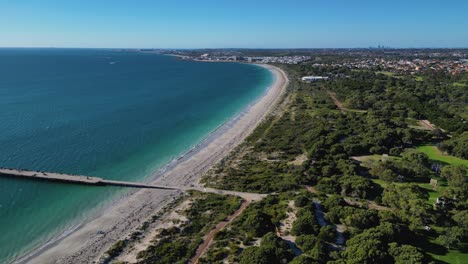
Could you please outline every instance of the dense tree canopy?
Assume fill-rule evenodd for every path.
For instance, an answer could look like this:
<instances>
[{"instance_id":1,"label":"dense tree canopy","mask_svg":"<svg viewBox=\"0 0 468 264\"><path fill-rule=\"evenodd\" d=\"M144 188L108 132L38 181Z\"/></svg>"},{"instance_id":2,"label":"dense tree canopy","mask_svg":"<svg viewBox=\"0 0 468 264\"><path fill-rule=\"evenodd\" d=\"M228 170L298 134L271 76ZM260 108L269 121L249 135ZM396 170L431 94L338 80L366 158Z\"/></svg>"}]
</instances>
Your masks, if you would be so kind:
<instances>
[{"instance_id":1,"label":"dense tree canopy","mask_svg":"<svg viewBox=\"0 0 468 264\"><path fill-rule=\"evenodd\" d=\"M294 254L287 243L283 239L279 238L273 233L269 233L262 237L261 241L260 246L256 247L250 247L244 250L241 254L239 258L239 263L242 264L260 263L271 264L279 264L286 263L293 259Z\"/></svg>"},{"instance_id":2,"label":"dense tree canopy","mask_svg":"<svg viewBox=\"0 0 468 264\"><path fill-rule=\"evenodd\" d=\"M287 206L288 213L297 216L288 235L296 236L296 245L305 254L295 258L292 263L323 263L327 261L334 264L355 263L426 263L431 257L422 253L432 243L438 244L440 253L444 250L442 245L451 249L466 245L467 227L468 190L466 167L449 165L432 159L416 147L423 144L438 145L442 151L465 158L468 147L467 98L465 82L468 75L450 75L445 73L429 72L416 76L379 73L379 69L359 70L334 66L315 66L305 63L288 67L291 83L283 105L263 122L231 156L223 161L206 179L209 184L221 188L269 193L290 193L294 206L290 207L291 200L281 202ZM250 236L260 236L282 226L280 215L257 208L257 211L268 214L272 218L248 212L243 219L243 229ZM334 252L337 234L333 225L345 227L346 250ZM265 261L265 254L259 246L252 250L250 246L242 252L251 261ZM327 82L304 83L297 81L302 75L330 75ZM326 226L321 228L316 217L322 213L312 205L321 201ZM319 193L312 197L304 194L304 185L312 191ZM428 128L426 119L439 128Z\"/></svg>"}]
</instances>

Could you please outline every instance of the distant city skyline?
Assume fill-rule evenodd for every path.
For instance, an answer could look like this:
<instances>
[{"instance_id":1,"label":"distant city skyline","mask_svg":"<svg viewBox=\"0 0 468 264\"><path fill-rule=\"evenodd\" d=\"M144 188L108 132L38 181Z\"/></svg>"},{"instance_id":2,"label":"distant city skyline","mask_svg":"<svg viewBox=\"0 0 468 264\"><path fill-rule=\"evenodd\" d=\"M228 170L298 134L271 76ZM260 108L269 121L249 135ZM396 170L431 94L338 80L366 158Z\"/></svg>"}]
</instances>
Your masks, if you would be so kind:
<instances>
[{"instance_id":1,"label":"distant city skyline","mask_svg":"<svg viewBox=\"0 0 468 264\"><path fill-rule=\"evenodd\" d=\"M314 1L301 0L286 2L277 0L239 1L216 1L212 0L190 1L153 1L107 0L93 1L89 0L73 1L54 0L46 1L31 0L0 2L0 47L64 47L87 48L172 48L176 49L207 48L363 48L383 46L393 48L468 48L468 2L460 0L437 1L433 0L397 1L369 1L320 0Z\"/></svg>"}]
</instances>

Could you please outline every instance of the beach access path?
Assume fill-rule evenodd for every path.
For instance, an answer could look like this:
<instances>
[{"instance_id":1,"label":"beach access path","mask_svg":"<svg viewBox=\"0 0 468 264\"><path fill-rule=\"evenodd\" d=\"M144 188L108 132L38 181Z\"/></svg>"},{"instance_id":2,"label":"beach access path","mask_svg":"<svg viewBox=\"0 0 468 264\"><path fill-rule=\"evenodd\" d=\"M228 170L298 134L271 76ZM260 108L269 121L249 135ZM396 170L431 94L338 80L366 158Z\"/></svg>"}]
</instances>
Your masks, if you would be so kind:
<instances>
[{"instance_id":1,"label":"beach access path","mask_svg":"<svg viewBox=\"0 0 468 264\"><path fill-rule=\"evenodd\" d=\"M34 252L17 261L17 263L92 263L112 245L132 232L146 220L159 211L166 205L183 194L179 190L141 189L132 191L121 197L112 204L95 216L84 223L79 225L60 239L52 241ZM289 81L286 74L279 68L268 65L259 65L271 71L276 79L263 96L251 105L240 115L224 125L200 148L192 152L177 165L150 183L162 186L175 186L189 188L203 188L198 183L201 177L205 173L215 164L225 157L248 136L267 115L277 106L286 90Z\"/></svg>"}]
</instances>

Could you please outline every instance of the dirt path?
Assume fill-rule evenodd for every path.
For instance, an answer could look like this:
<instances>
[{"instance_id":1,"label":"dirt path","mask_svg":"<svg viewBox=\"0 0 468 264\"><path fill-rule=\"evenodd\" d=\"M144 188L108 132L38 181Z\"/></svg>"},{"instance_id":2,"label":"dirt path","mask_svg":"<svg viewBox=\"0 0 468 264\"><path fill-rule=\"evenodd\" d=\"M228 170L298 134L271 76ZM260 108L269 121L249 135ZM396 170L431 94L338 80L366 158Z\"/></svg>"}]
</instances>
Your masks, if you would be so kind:
<instances>
[{"instance_id":1,"label":"dirt path","mask_svg":"<svg viewBox=\"0 0 468 264\"><path fill-rule=\"evenodd\" d=\"M357 201L354 201L350 198L344 198L344 201L349 205L362 207L366 205L369 209L373 209L381 211L389 211L394 209L385 206L379 205L372 201L369 201L365 204L361 202ZM304 187L310 192L316 194L318 194L318 192L315 188L311 186L305 185ZM327 196L332 196L328 194L327 194Z\"/></svg>"},{"instance_id":2,"label":"dirt path","mask_svg":"<svg viewBox=\"0 0 468 264\"><path fill-rule=\"evenodd\" d=\"M214 236L222 229L228 224L230 223L245 210L252 201L253 200L244 200L239 208L231 215L226 218L226 220L221 222L212 230L205 236L204 241L198 248L195 255L191 260L190 263L194 264L198 263L199 258L204 254L208 247L212 244Z\"/></svg>"},{"instance_id":3,"label":"dirt path","mask_svg":"<svg viewBox=\"0 0 468 264\"><path fill-rule=\"evenodd\" d=\"M303 186L310 192L316 194L318 194L318 192L315 188L315 187L310 186L306 185Z\"/></svg>"},{"instance_id":4,"label":"dirt path","mask_svg":"<svg viewBox=\"0 0 468 264\"><path fill-rule=\"evenodd\" d=\"M243 192L224 190L209 188L204 188L201 191L214 193L222 195L231 195L238 196L244 199L240 207L233 214L229 216L223 221L217 224L215 228L210 231L204 238L203 242L198 248L195 255L191 260L190 263L194 264L198 263L199 258L203 255L212 243L213 239L216 234L230 223L238 216L254 201L258 201L262 199L267 196L267 194L263 194Z\"/></svg>"},{"instance_id":5,"label":"dirt path","mask_svg":"<svg viewBox=\"0 0 468 264\"><path fill-rule=\"evenodd\" d=\"M285 240L295 243L296 237L296 236L291 235L290 232L292 228L292 224L294 223L297 218L296 213L297 213L297 209L295 205L294 204L294 200L292 200L288 202L288 208L286 211L286 218L280 221L280 226L276 228L277 235ZM292 210L287 210L290 209Z\"/></svg>"},{"instance_id":6,"label":"dirt path","mask_svg":"<svg viewBox=\"0 0 468 264\"><path fill-rule=\"evenodd\" d=\"M180 226L181 223L187 220L184 215L180 214L180 212L184 211L191 205L191 200L189 199L176 207L170 210L168 215L167 215L151 228L150 231L145 232L142 239L137 242L116 258L117 261L121 261L127 263L137 263L137 254L142 251L147 249L152 244L155 237L163 227L165 229L175 226ZM233 191L199 187L185 188L188 190L194 190L209 193L214 193L220 195L231 195L241 197L243 201L238 209L234 213L218 224L203 237L203 242L196 251L196 254L189 263L196 263L201 256L205 253L207 248L210 246L215 235L228 224L231 222L244 211L251 202L260 200L267 196L267 194L263 194Z\"/></svg>"},{"instance_id":7,"label":"dirt path","mask_svg":"<svg viewBox=\"0 0 468 264\"><path fill-rule=\"evenodd\" d=\"M327 91L330 97L333 101L336 106L341 112L342 113L351 112L362 113L366 113L367 111L368 110L352 109L343 107L343 106L342 102L337 99L336 94L336 93L329 91Z\"/></svg>"},{"instance_id":8,"label":"dirt path","mask_svg":"<svg viewBox=\"0 0 468 264\"><path fill-rule=\"evenodd\" d=\"M436 129L434 125L428 120L419 120L419 124L423 127L429 130L434 130Z\"/></svg>"},{"instance_id":9,"label":"dirt path","mask_svg":"<svg viewBox=\"0 0 468 264\"><path fill-rule=\"evenodd\" d=\"M340 101L336 98L336 94L333 92L328 91L327 93L328 93L331 98L338 109L343 113L345 113L345 109Z\"/></svg>"},{"instance_id":10,"label":"dirt path","mask_svg":"<svg viewBox=\"0 0 468 264\"><path fill-rule=\"evenodd\" d=\"M354 201L350 198L344 198L345 202L348 204L353 206L366 207L370 209L374 209L380 211L390 211L394 209L385 206L379 205L372 201L367 201L367 203L363 203L358 201Z\"/></svg>"},{"instance_id":11,"label":"dirt path","mask_svg":"<svg viewBox=\"0 0 468 264\"><path fill-rule=\"evenodd\" d=\"M225 190L210 188L206 187L208 188L205 188L199 189L199 191L213 193L221 195L231 195L240 197L250 202L255 201L259 201L269 195L267 194L263 194L247 192L243 192L235 191Z\"/></svg>"}]
</instances>

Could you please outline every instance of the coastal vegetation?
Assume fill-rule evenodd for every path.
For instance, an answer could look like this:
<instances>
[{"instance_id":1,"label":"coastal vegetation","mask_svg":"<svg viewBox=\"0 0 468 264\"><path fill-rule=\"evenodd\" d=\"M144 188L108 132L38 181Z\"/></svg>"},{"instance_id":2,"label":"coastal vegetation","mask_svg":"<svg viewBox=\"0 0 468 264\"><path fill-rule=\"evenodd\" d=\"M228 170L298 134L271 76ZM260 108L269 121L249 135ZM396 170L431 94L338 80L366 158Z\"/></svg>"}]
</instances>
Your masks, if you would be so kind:
<instances>
[{"instance_id":1,"label":"coastal vegetation","mask_svg":"<svg viewBox=\"0 0 468 264\"><path fill-rule=\"evenodd\" d=\"M404 75L381 74L371 70L354 71L338 67L318 68L306 63L284 67L292 80L283 104L258 127L247 140L205 176L204 183L215 188L264 193L291 194L282 203L287 204L288 200L296 200L299 207L290 233L295 239L295 246L302 252L292 259L285 252L283 258L292 263L430 263L461 263L467 256L467 230L463 220L467 210L466 151L468 125L464 120L467 101L467 94L463 87L453 84L467 77L427 72L416 78ZM225 247L238 232L236 224L230 225L205 256L205 263L236 262L245 258L263 263L279 257L263 247L262 234L268 242L272 222L278 229L290 208L284 207L282 214L257 215L258 219L275 218L260 225L266 228L258 233L250 233L260 241L252 245L240 242L243 238L237 238L240 246L225 251ZM334 228L322 233L317 221L313 200L322 202L328 227L344 226L346 242L341 248L333 245ZM333 75L333 80L311 83L298 82L300 75ZM305 186L311 186L318 195L307 199L301 196L295 197L303 192ZM431 127L422 129L409 120L429 120ZM276 246L282 248L280 241Z\"/></svg>"},{"instance_id":2,"label":"coastal vegetation","mask_svg":"<svg viewBox=\"0 0 468 264\"><path fill-rule=\"evenodd\" d=\"M285 192L277 195L271 195L258 202L253 203L234 221L224 230L218 233L215 237L213 245L199 262L202 263L219 263L225 260L230 262L251 263L276 263L280 256L285 258L291 260L294 256L287 245L276 238L276 230L281 220L286 217L287 204L290 198L297 195L292 192ZM271 248L271 244L276 244L280 246L279 252L272 252L276 247ZM245 248L252 248L242 254L238 255L239 252ZM252 246L260 244L260 247L253 248ZM253 261L261 261L268 261L266 262L250 262Z\"/></svg>"},{"instance_id":3,"label":"coastal vegetation","mask_svg":"<svg viewBox=\"0 0 468 264\"><path fill-rule=\"evenodd\" d=\"M191 205L182 214L187 218L183 222L169 228L161 230L159 234L152 245L145 250L138 253L137 258L139 263L187 263L195 253L198 247L202 242L203 235L217 224L235 211L240 206L240 198L233 196L224 196L206 193L191 192L189 197Z\"/></svg>"},{"instance_id":4,"label":"coastal vegetation","mask_svg":"<svg viewBox=\"0 0 468 264\"><path fill-rule=\"evenodd\" d=\"M106 252L105 256L102 260L103 263L127 263L127 261L121 261L117 258L128 250L132 250L133 246L142 241L142 232L147 232L151 225L159 221L159 225L156 225L156 231L155 236L151 238L149 247L136 253L136 263L187 263L195 254L197 249L203 241L204 235L236 210L239 206L242 199L236 196L220 195L209 193L203 193L195 191L191 191L183 197L173 202L167 209L161 211L168 213L174 210L178 211L177 215L169 221L163 219L164 213L159 213L153 216L150 221L146 221L139 227L139 231L135 232L126 239L118 241Z\"/></svg>"}]
</instances>

